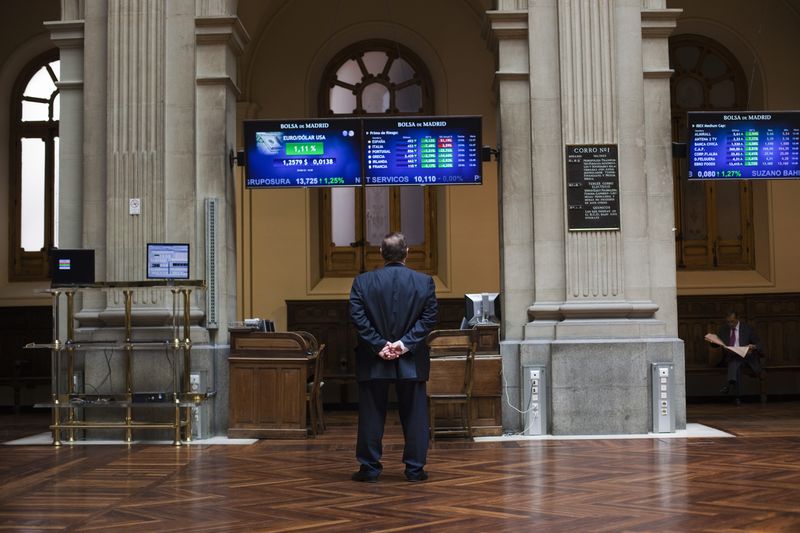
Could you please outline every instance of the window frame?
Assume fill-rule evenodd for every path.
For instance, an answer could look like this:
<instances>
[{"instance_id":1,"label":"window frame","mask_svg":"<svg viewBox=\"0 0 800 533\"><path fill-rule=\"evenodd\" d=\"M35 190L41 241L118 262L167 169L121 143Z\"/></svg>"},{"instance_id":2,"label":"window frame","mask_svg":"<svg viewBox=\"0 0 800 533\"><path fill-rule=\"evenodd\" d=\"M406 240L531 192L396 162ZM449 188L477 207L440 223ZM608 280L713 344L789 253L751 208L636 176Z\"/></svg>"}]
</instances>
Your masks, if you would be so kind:
<instances>
[{"instance_id":1,"label":"window frame","mask_svg":"<svg viewBox=\"0 0 800 533\"><path fill-rule=\"evenodd\" d=\"M371 39L355 43L347 47L334 56L324 71L320 85L318 105L322 116L350 117L434 115L434 99L432 79L424 62L407 47L389 40ZM365 224L366 210L363 186L354 189L355 208L354 212L356 241L348 246L335 246L332 241L331 200L330 188L320 189L320 267L322 277L349 277L382 266L384 262L380 254L379 246L372 246L366 243L366 229ZM437 193L435 187L424 187L424 245L410 246L406 264L416 270L433 275L437 268ZM362 58L366 52L383 51L393 60L402 57L417 74L411 80L393 85L387 77L392 62L388 60L381 74L375 75L369 74ZM368 113L363 110L362 89L375 82L380 83L390 88L389 113ZM412 84L415 80L419 80L422 106L417 112L398 112L395 103L395 92ZM330 91L335 85L355 91L356 97L356 108L352 114L334 114L330 105ZM401 216L400 187L389 187L389 231L400 231ZM349 60L356 60L362 73L361 81L353 85L334 81L339 68Z\"/></svg>"},{"instance_id":2,"label":"window frame","mask_svg":"<svg viewBox=\"0 0 800 533\"><path fill-rule=\"evenodd\" d=\"M686 143L687 111L733 111L746 109L748 100L747 80L741 65L734 55L720 43L702 35L684 34L669 38L670 67L674 70L670 82L670 92L673 142ZM707 181L700 184L703 188L705 208L706 239L687 239L683 216L685 209L683 185L687 180L685 164L673 164L673 184L675 219L676 259L677 268L681 270L751 270L755 268L752 185L748 180L738 180L739 239L722 239L718 232L719 213L717 208L718 182ZM711 83L695 69L710 52L725 62L726 72L714 79L714 83L730 78L734 85L734 105L728 108L711 107L709 96ZM702 83L703 89L703 102L701 107L688 109L678 106L676 91L677 84L688 76ZM700 51L693 69L684 69L675 58L677 49L688 46L697 47Z\"/></svg>"},{"instance_id":3,"label":"window frame","mask_svg":"<svg viewBox=\"0 0 800 533\"><path fill-rule=\"evenodd\" d=\"M59 120L33 121L22 122L22 107L24 92L32 77L41 69L60 57L58 48L54 48L36 56L22 69L14 83L11 95L9 121L9 281L37 281L50 279L49 252L55 243L54 227L55 209L54 202L56 151L54 146L55 138L59 137ZM45 166L44 237L43 248L38 251L25 251L22 247L21 231L22 221L21 205L22 181L22 138L39 138L45 142ZM56 90L53 95L60 94L56 81Z\"/></svg>"}]
</instances>

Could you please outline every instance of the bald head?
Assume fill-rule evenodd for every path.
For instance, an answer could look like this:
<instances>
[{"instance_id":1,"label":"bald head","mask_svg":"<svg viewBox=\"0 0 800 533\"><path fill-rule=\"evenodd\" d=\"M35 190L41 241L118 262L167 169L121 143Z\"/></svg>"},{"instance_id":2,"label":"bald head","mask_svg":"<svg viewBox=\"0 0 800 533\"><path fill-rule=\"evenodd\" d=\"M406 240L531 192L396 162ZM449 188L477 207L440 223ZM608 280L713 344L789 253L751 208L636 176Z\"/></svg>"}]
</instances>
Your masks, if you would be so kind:
<instances>
[{"instance_id":1,"label":"bald head","mask_svg":"<svg viewBox=\"0 0 800 533\"><path fill-rule=\"evenodd\" d=\"M383 240L381 247L381 252L382 256L387 263L392 262L404 262L407 256L408 250L405 242L405 238L403 234L398 232L393 232L386 235Z\"/></svg>"}]
</instances>

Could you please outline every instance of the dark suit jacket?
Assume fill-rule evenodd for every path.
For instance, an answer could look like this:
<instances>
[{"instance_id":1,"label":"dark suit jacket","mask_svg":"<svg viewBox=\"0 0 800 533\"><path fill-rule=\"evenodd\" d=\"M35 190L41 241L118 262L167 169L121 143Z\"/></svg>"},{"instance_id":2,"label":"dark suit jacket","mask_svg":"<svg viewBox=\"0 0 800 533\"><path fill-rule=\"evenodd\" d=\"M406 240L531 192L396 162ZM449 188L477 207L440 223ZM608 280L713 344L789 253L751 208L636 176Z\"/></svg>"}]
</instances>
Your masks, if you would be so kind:
<instances>
[{"instance_id":1,"label":"dark suit jacket","mask_svg":"<svg viewBox=\"0 0 800 533\"><path fill-rule=\"evenodd\" d=\"M754 328L745 323L740 321L739 324L739 333L738 346L745 346L752 344L756 346L756 352L761 353L762 351L762 347L757 334ZM717 335L726 344L728 344L730 333L730 328L724 323L719 329Z\"/></svg>"},{"instance_id":2,"label":"dark suit jacket","mask_svg":"<svg viewBox=\"0 0 800 533\"><path fill-rule=\"evenodd\" d=\"M350 314L359 336L356 352L356 377L358 381L377 379L408 379L422 381L428 381L430 366L429 353L425 338L437 323L437 304L433 279L427 275L416 272L399 263L389 263L384 268L361 274L355 278L350 295ZM383 360L378 354L387 342L392 342L401 340L409 352L392 361Z\"/></svg>"}]
</instances>

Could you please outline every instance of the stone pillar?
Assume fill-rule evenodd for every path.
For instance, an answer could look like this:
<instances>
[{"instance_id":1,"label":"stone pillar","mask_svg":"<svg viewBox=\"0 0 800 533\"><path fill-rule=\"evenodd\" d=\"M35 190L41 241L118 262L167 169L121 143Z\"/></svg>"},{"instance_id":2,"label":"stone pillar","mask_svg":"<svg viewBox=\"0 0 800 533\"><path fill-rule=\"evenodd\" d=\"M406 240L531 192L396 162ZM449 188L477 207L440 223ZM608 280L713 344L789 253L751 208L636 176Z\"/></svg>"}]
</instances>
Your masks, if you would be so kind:
<instances>
[{"instance_id":1,"label":"stone pillar","mask_svg":"<svg viewBox=\"0 0 800 533\"><path fill-rule=\"evenodd\" d=\"M216 334L217 343L224 344L228 342L227 324L236 318L236 275L234 175L230 156L236 148L236 130L237 98L240 93L237 83L237 60L250 38L235 13L236 2L228 0L203 0L198 2L195 23L197 54L195 95L197 132L195 151L197 174L197 212L203 212L205 199L215 199L218 205L217 218L218 247L214 252L216 259L214 277L216 281L215 294L219 328Z\"/></svg>"},{"instance_id":2,"label":"stone pillar","mask_svg":"<svg viewBox=\"0 0 800 533\"><path fill-rule=\"evenodd\" d=\"M524 326L527 321L526 310L534 296L533 207L530 88L527 3L514 0L500 0L497 11L488 12L498 60L498 69L495 75L495 88L498 100L499 178L499 190L502 314L502 331L506 342L502 343L501 350L509 397L514 404L519 403L518 373L519 343L524 336ZM515 425L514 413L503 411L504 425Z\"/></svg>"},{"instance_id":3,"label":"stone pillar","mask_svg":"<svg viewBox=\"0 0 800 533\"><path fill-rule=\"evenodd\" d=\"M198 0L196 7L195 30L196 47L195 86L195 101L197 133L195 141L196 189L195 213L204 213L206 200L216 200L216 249L212 251L217 260L207 265L215 270L204 272L209 283L207 296L215 309L218 329L210 332L216 348L207 361L215 370L214 379L218 396L214 403L214 433L222 433L227 429L229 384L227 358L229 352L227 324L236 318L236 274L234 173L231 167L230 155L236 148L236 130L237 98L240 93L237 84L237 59L250 39L236 14L236 2L229 0ZM206 251L204 242L198 248L204 256Z\"/></svg>"},{"instance_id":4,"label":"stone pillar","mask_svg":"<svg viewBox=\"0 0 800 533\"><path fill-rule=\"evenodd\" d=\"M665 9L665 0L647 0L653 9L642 9L642 47L644 82L645 152L646 193L650 207L649 215L648 234L651 293L653 300L659 302L659 309L655 316L666 325L668 335L677 337L676 271L674 262L663 259L675 253L673 180L672 173L670 77L668 38L676 27L676 21L682 10L677 9Z\"/></svg>"},{"instance_id":5,"label":"stone pillar","mask_svg":"<svg viewBox=\"0 0 800 533\"><path fill-rule=\"evenodd\" d=\"M58 247L63 248L82 248L84 223L82 215L83 191L83 148L84 48L84 25L82 3L77 0L62 0L61 21L46 22L45 27L50 31L51 39L59 49L60 65L60 79L57 85L60 94L58 185L59 190L58 207ZM66 338L66 309L61 309L59 338Z\"/></svg>"},{"instance_id":6,"label":"stone pillar","mask_svg":"<svg viewBox=\"0 0 800 533\"><path fill-rule=\"evenodd\" d=\"M62 56L62 121L62 188L69 199L66 212L76 213L64 227L71 239L68 244L96 249L98 280L136 281L146 279L145 255L147 242L189 242L192 278L207 279L213 267L217 282L217 329L202 328L206 301L203 291L194 291L191 304L192 342L191 371L201 373L201 387L219 392L209 409L213 433L224 433L227 419L227 324L235 315L235 259L233 179L228 154L235 145L236 83L236 59L248 38L237 18L235 0L118 0L98 1L64 0L64 17L85 16L85 20L49 23L54 38L70 51ZM122 340L123 295L114 290L87 294L78 313L80 339ZM170 291L141 289L134 293L133 326L150 326L136 331L136 340L165 340L171 333L172 303ZM116 389L122 372L122 357L85 356L85 382L103 385L99 393L113 392L104 378L110 365ZM152 355L135 359L134 382L137 390L163 390L165 361ZM205 205L207 197L218 199L216 249L207 263ZM141 198L141 215L131 215L128 211L130 198ZM79 83L85 67L88 76L83 85Z\"/></svg>"},{"instance_id":7,"label":"stone pillar","mask_svg":"<svg viewBox=\"0 0 800 533\"><path fill-rule=\"evenodd\" d=\"M59 89L61 110L59 120L59 230L58 241L61 248L82 248L82 187L83 165L82 149L83 133L83 77L84 69L83 60L84 28L83 13L76 10L62 10L62 17L66 16L72 18L56 22L46 22L45 25L51 33L51 40L59 48L60 62L60 79L57 85Z\"/></svg>"},{"instance_id":8,"label":"stone pillar","mask_svg":"<svg viewBox=\"0 0 800 533\"><path fill-rule=\"evenodd\" d=\"M90 2L84 7L85 29L86 35L83 50L85 70L84 97L80 107L84 122L83 141L83 169L82 184L83 196L81 205L83 225L83 247L94 249L96 261L95 269L96 279L101 280L109 279L106 274L107 238L106 224L107 176L107 126L106 122L108 70L107 35L107 2ZM94 326L101 325L98 320L99 312L105 309L106 298L104 293L96 292L84 295L80 316L82 326Z\"/></svg>"},{"instance_id":9,"label":"stone pillar","mask_svg":"<svg viewBox=\"0 0 800 533\"><path fill-rule=\"evenodd\" d=\"M531 164L507 163L508 149L503 145L502 185L532 181L532 186L508 199L503 193L503 237L517 235L518 227L532 221L531 261L504 261L503 292L518 278L532 281L523 340L514 337L515 322L524 317L512 307L506 311L519 314L504 318L504 370L512 404L519 401L519 386L526 386L518 368L531 363L548 367L549 431L555 434L645 433L651 425L649 363L674 362L678 375L677 427L685 427L683 347L676 335L674 252L671 233L672 222L671 171L666 150L670 142L668 81L654 86L645 80L648 70L664 70L667 50L666 40L643 42L642 32L651 18L662 20L666 17L650 0L643 16L642 0L530 0L526 6L511 2L499 5L528 9L529 45L530 128L519 127L521 109L513 116L502 111L514 103L512 93L499 91L501 138L513 137L514 147L526 141ZM565 146L576 144L610 144L618 147L620 230L570 231L566 224L566 179ZM504 426L520 429L525 419L512 406L504 410ZM504 28L498 22L509 15L491 11L492 28L501 44ZM504 212L528 199L529 210L517 209L510 218ZM502 45L498 51L501 72L504 59ZM504 259L512 256L503 242ZM510 126L514 134L502 134Z\"/></svg>"},{"instance_id":10,"label":"stone pillar","mask_svg":"<svg viewBox=\"0 0 800 533\"><path fill-rule=\"evenodd\" d=\"M500 176L501 252L501 272L503 299L503 330L506 339L522 339L526 321L524 313L533 297L533 231L531 163L531 135L530 82L528 48L528 15L526 10L511 9L490 12L492 31L497 41L498 69L495 75L495 83L499 103ZM516 2L510 1L500 2L502 6L516 7Z\"/></svg>"}]
</instances>

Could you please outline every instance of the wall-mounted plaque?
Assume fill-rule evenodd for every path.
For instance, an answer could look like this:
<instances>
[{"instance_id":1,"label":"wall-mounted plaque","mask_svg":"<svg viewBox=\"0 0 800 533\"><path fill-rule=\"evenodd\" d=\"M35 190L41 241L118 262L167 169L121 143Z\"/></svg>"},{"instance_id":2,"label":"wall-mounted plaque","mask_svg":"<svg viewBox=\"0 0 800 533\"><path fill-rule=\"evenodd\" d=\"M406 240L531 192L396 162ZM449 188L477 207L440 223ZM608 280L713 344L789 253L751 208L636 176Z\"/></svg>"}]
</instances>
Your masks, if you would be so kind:
<instances>
[{"instance_id":1,"label":"wall-mounted plaque","mask_svg":"<svg viewBox=\"0 0 800 533\"><path fill-rule=\"evenodd\" d=\"M620 229L618 158L617 145L566 145L567 206L568 210L568 230L573 231L602 230L616 230Z\"/></svg>"}]
</instances>

